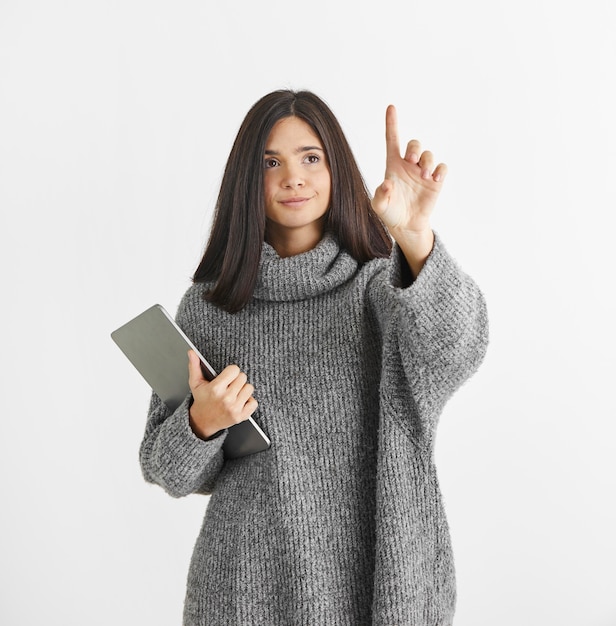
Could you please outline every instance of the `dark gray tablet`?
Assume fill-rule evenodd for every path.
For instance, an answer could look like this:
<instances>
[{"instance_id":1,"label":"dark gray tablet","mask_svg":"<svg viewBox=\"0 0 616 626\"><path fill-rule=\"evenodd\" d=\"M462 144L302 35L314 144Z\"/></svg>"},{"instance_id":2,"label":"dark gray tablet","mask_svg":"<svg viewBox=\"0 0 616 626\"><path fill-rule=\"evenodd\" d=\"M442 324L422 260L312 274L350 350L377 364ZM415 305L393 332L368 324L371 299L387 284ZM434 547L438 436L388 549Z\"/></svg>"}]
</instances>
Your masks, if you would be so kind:
<instances>
[{"instance_id":1,"label":"dark gray tablet","mask_svg":"<svg viewBox=\"0 0 616 626\"><path fill-rule=\"evenodd\" d=\"M173 411L181 404L190 393L188 381L188 362L187 353L189 349L194 350L201 360L204 377L209 381L216 376L216 372L163 307L157 304L151 307L113 332L110 336L164 403ZM265 450L270 447L270 441L251 417L247 420L228 429L228 434L222 446L226 458L237 458Z\"/></svg>"}]
</instances>

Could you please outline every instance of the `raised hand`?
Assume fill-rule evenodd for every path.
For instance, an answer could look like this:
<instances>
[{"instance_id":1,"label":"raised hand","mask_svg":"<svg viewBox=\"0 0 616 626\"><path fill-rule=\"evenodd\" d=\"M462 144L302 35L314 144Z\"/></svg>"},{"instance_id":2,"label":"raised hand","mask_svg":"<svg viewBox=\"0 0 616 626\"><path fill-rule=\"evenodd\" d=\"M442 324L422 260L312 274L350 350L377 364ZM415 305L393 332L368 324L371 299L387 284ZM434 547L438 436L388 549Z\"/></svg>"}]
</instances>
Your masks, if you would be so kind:
<instances>
[{"instance_id":1,"label":"raised hand","mask_svg":"<svg viewBox=\"0 0 616 626\"><path fill-rule=\"evenodd\" d=\"M211 382L205 379L201 370L199 357L191 349L188 353L189 363L189 384L194 400L189 412L190 424L193 431L200 438L207 439L217 432L247 419L252 415L257 408L257 401L251 396L255 388L247 382L247 378L237 365L230 365L223 369Z\"/></svg>"},{"instance_id":2,"label":"raised hand","mask_svg":"<svg viewBox=\"0 0 616 626\"><path fill-rule=\"evenodd\" d=\"M446 164L440 163L435 167L432 152L422 150L420 142L414 139L408 143L404 157L401 156L397 125L397 114L394 106L390 105L386 112L386 163L385 180L376 190L372 203L374 209L401 247L414 274L418 274L432 248L434 239L430 224L430 217L443 184L447 171Z\"/></svg>"}]
</instances>

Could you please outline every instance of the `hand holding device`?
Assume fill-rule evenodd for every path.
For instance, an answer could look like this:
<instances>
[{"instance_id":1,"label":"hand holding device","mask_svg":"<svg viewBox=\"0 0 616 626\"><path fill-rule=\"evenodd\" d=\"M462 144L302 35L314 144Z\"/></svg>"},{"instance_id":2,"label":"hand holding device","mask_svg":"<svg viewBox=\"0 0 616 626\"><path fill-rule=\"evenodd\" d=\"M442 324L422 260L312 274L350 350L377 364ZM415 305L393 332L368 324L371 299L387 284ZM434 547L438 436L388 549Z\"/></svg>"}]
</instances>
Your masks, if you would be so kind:
<instances>
[{"instance_id":1,"label":"hand holding device","mask_svg":"<svg viewBox=\"0 0 616 626\"><path fill-rule=\"evenodd\" d=\"M206 380L201 369L201 363L199 358L193 350L188 350L189 385L194 399L189 411L190 425L196 435L203 439L209 439L218 432L248 419L257 409L258 403L252 396L255 388L247 382L247 377L237 365L229 365L224 369L211 381Z\"/></svg>"}]
</instances>

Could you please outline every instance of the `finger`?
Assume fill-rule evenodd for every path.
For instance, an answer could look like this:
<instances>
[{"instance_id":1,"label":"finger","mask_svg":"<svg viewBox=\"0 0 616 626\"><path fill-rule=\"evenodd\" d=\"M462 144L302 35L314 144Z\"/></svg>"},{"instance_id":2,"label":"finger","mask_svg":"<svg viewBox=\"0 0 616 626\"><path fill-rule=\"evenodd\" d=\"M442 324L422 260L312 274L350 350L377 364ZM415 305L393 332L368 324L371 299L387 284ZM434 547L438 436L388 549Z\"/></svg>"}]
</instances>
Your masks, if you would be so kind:
<instances>
[{"instance_id":1,"label":"finger","mask_svg":"<svg viewBox=\"0 0 616 626\"><path fill-rule=\"evenodd\" d=\"M404 159L409 162L415 164L419 163L421 152L421 143L417 140L412 140L408 142L406 151Z\"/></svg>"},{"instance_id":2,"label":"finger","mask_svg":"<svg viewBox=\"0 0 616 626\"><path fill-rule=\"evenodd\" d=\"M441 162L435 169L433 173L433 178L435 182L443 182L447 174L448 170L447 165Z\"/></svg>"},{"instance_id":3,"label":"finger","mask_svg":"<svg viewBox=\"0 0 616 626\"><path fill-rule=\"evenodd\" d=\"M218 375L214 380L216 384L221 386L228 387L237 377L241 372L240 368L236 364L231 364L224 368Z\"/></svg>"},{"instance_id":4,"label":"finger","mask_svg":"<svg viewBox=\"0 0 616 626\"><path fill-rule=\"evenodd\" d=\"M421 176L425 179L429 179L432 175L434 167L434 158L432 152L428 151L424 151L419 159L418 164L421 169Z\"/></svg>"},{"instance_id":5,"label":"finger","mask_svg":"<svg viewBox=\"0 0 616 626\"><path fill-rule=\"evenodd\" d=\"M254 386L250 384L245 384L240 391L237 396L238 404L243 405L248 402L251 398L254 392Z\"/></svg>"},{"instance_id":6,"label":"finger","mask_svg":"<svg viewBox=\"0 0 616 626\"><path fill-rule=\"evenodd\" d=\"M204 383L208 383L204 377L201 368L200 360L197 354L192 350L188 350L189 385L192 390Z\"/></svg>"},{"instance_id":7,"label":"finger","mask_svg":"<svg viewBox=\"0 0 616 626\"><path fill-rule=\"evenodd\" d=\"M236 378L229 384L228 389L231 394L237 397L243 388L246 384L247 380L247 375L240 371Z\"/></svg>"},{"instance_id":8,"label":"finger","mask_svg":"<svg viewBox=\"0 0 616 626\"><path fill-rule=\"evenodd\" d=\"M258 403L255 399L251 397L246 403L243 408L241 414L242 419L245 420L249 418L256 410L258 407Z\"/></svg>"},{"instance_id":9,"label":"finger","mask_svg":"<svg viewBox=\"0 0 616 626\"><path fill-rule=\"evenodd\" d=\"M386 153L387 159L400 157L400 149L398 136L397 119L397 115L395 107L392 105L388 105L386 112Z\"/></svg>"}]
</instances>

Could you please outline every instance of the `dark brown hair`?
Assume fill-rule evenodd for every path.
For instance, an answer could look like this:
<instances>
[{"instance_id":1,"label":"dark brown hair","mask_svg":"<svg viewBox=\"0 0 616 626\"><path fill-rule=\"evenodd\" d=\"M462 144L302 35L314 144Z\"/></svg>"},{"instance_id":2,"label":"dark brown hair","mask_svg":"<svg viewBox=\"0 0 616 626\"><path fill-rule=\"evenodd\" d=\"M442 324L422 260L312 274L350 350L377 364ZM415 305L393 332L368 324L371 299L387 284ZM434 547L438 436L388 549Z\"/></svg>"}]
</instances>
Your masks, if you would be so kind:
<instances>
[{"instance_id":1,"label":"dark brown hair","mask_svg":"<svg viewBox=\"0 0 616 626\"><path fill-rule=\"evenodd\" d=\"M265 145L273 126L281 119L294 116L306 122L320 139L324 147L330 167L332 184L330 207L326 215L325 229L336 236L340 245L360 263L379 257L388 257L391 251L392 243L386 229L371 207L370 195L341 127L331 110L320 98L308 91L279 90L266 95L253 105L241 125L227 161L215 210L212 228L204 254L192 280L196 282L213 282L213 286L205 295L206 299L230 312L240 311L251 299L257 277L266 224L263 177Z\"/></svg>"}]
</instances>

